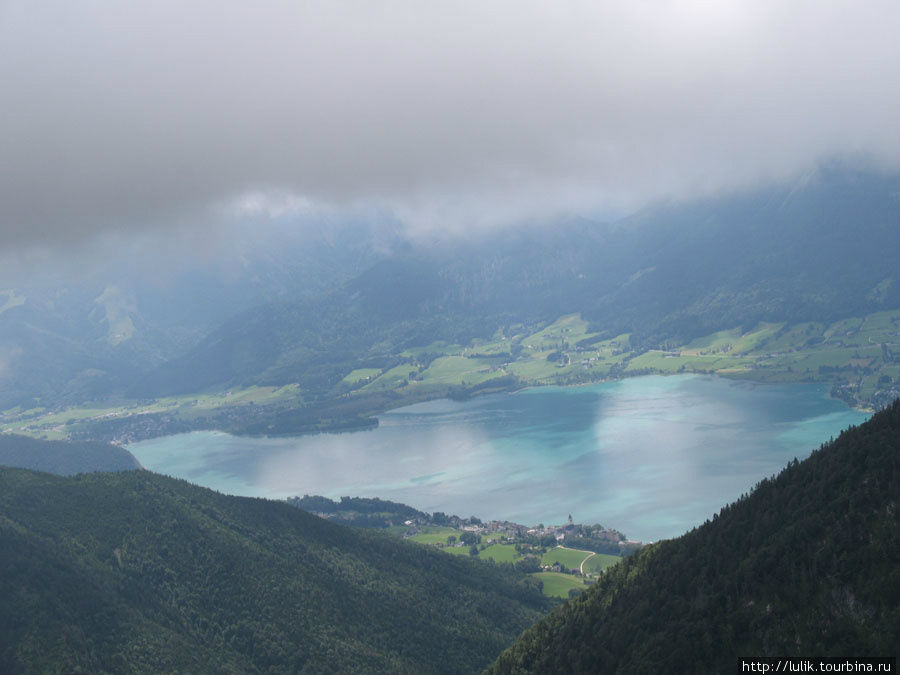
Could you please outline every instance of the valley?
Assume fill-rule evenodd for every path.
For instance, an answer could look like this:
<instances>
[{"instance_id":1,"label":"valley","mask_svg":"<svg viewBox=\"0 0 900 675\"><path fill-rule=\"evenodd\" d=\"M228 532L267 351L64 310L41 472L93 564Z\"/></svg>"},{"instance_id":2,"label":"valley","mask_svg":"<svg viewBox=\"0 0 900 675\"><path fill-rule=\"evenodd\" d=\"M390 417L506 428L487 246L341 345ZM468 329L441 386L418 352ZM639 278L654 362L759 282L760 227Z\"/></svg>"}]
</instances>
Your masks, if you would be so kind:
<instances>
[{"instance_id":1,"label":"valley","mask_svg":"<svg viewBox=\"0 0 900 675\"><path fill-rule=\"evenodd\" d=\"M891 0L602 2L91 2L85 7L52 0L0 5L0 673L356 675L701 675L766 670L895 670L900 626L900 143L900 4Z\"/></svg>"},{"instance_id":2,"label":"valley","mask_svg":"<svg viewBox=\"0 0 900 675\"><path fill-rule=\"evenodd\" d=\"M896 405L900 389L900 278L896 275L898 175L834 165L788 184L650 205L612 224L573 218L422 244L375 227L337 227L307 245L299 229L293 241L243 242L217 263L187 264L164 285L125 265L85 265L87 276L57 274L51 263L0 285L0 436L7 463L74 477L0 468L4 606L0 622L11 649L0 652L0 670L136 670L476 672L522 636L495 664L500 672L675 672L701 652L717 673L725 671L736 653L890 653L896 627ZM388 529L370 533L304 514L281 500L303 494L321 495L309 509L334 521L328 501L355 493L349 524ZM388 498L401 508L386 527L380 511ZM572 632L607 636L597 640L571 640ZM164 256L141 264L172 269Z\"/></svg>"}]
</instances>

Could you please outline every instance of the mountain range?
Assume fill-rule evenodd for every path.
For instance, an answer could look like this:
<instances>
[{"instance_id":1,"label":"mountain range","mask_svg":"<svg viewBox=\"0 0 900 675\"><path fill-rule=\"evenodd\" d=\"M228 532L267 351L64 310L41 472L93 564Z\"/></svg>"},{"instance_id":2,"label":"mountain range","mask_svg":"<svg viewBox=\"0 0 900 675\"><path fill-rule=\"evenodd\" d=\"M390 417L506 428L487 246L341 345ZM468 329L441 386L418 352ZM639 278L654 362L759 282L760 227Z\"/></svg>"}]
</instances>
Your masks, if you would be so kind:
<instances>
[{"instance_id":1,"label":"mountain range","mask_svg":"<svg viewBox=\"0 0 900 675\"><path fill-rule=\"evenodd\" d=\"M653 346L765 321L830 321L900 307L900 283L894 253L900 246L900 175L828 164L790 184L769 186L687 202L660 202L611 225L578 218L426 243L396 234L386 241L371 228L337 229L319 237L296 236L281 245L248 245L248 254L222 254L217 261L151 284L113 264L64 287L33 283L7 288L0 320L0 407L75 403L108 396L149 397L237 385L298 383L314 392L324 392L354 367L384 366L409 346L425 347L436 340L463 343L515 324L540 326L568 313L581 313L596 329L612 336L629 332L634 347Z\"/></svg>"}]
</instances>

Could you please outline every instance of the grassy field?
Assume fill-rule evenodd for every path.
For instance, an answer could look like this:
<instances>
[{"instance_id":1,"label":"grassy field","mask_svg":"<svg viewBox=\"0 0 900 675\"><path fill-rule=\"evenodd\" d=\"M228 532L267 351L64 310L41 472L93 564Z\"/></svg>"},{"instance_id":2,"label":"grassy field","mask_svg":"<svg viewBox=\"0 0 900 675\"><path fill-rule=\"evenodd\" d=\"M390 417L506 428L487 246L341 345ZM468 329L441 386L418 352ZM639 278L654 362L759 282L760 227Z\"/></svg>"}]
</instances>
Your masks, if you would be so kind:
<instances>
[{"instance_id":1,"label":"grassy field","mask_svg":"<svg viewBox=\"0 0 900 675\"><path fill-rule=\"evenodd\" d=\"M453 343L449 343L442 341L437 341L426 346L409 348L400 352L400 356L408 358L418 359L427 354L459 354L466 346Z\"/></svg>"},{"instance_id":2,"label":"grassy field","mask_svg":"<svg viewBox=\"0 0 900 675\"><path fill-rule=\"evenodd\" d=\"M343 383L353 385L364 381L368 381L376 377L382 373L381 369L371 368L359 368L361 369L356 369L347 374L342 380Z\"/></svg>"},{"instance_id":3,"label":"grassy field","mask_svg":"<svg viewBox=\"0 0 900 675\"><path fill-rule=\"evenodd\" d=\"M765 382L814 381L833 383L850 393L845 397L864 407L881 391L898 385L896 369L900 358L900 309L861 317L845 319L829 325L809 322L789 326L784 324L762 324L747 332L737 330L721 331L680 346L667 345L667 350L651 350L628 357L625 374L698 372L745 378Z\"/></svg>"},{"instance_id":4,"label":"grassy field","mask_svg":"<svg viewBox=\"0 0 900 675\"><path fill-rule=\"evenodd\" d=\"M457 356L446 356L434 360L429 367L422 374L423 382L428 383L453 384L461 384L465 382L469 384L477 384L498 375L491 372L491 366L480 359Z\"/></svg>"},{"instance_id":5,"label":"grassy field","mask_svg":"<svg viewBox=\"0 0 900 675\"><path fill-rule=\"evenodd\" d=\"M585 558L592 554L590 551L575 550L566 548L555 548L550 550L542 556L541 563L544 565L551 565L557 561L569 569L578 569Z\"/></svg>"},{"instance_id":6,"label":"grassy field","mask_svg":"<svg viewBox=\"0 0 900 675\"><path fill-rule=\"evenodd\" d=\"M409 363L405 363L394 367L386 371L363 386L361 391L368 391L394 389L407 384L410 373L417 370L416 366Z\"/></svg>"},{"instance_id":7,"label":"grassy field","mask_svg":"<svg viewBox=\"0 0 900 675\"><path fill-rule=\"evenodd\" d=\"M606 554L593 554L589 551L559 548L555 548L543 554L540 563L549 566L558 561L568 568L578 570L584 561L584 576L596 576L607 568L619 562L623 558ZM570 574L550 572L539 572L530 575L543 581L543 594L552 597L568 598L569 590L573 588L584 589L583 577ZM514 563L523 557L516 551L514 544L492 543L479 551L478 558L484 560L491 560L497 563ZM425 545L436 545L445 544L448 536L454 535L458 537L461 532L451 528L431 526L422 528L422 532L409 540ZM451 555L470 556L470 546L445 546L439 549Z\"/></svg>"},{"instance_id":8,"label":"grassy field","mask_svg":"<svg viewBox=\"0 0 900 675\"><path fill-rule=\"evenodd\" d=\"M555 548L546 552L541 559L540 564L550 566L557 561L570 569L579 569L584 560L584 571L587 576L595 575L621 560L618 556L603 554L593 554L589 551L559 548ZM495 543L488 545L480 551L478 557L485 560L489 559L499 563L514 563L522 557L515 549L515 545ZM428 545L445 544L449 535L459 536L460 531L442 527L424 527L422 533L410 538L411 541ZM449 553L461 555L469 555L469 547L444 546L442 550Z\"/></svg>"},{"instance_id":9,"label":"grassy field","mask_svg":"<svg viewBox=\"0 0 900 675\"><path fill-rule=\"evenodd\" d=\"M491 544L478 554L480 559L491 559L498 563L502 562L513 563L521 557L516 551L514 546L510 544Z\"/></svg>"},{"instance_id":10,"label":"grassy field","mask_svg":"<svg viewBox=\"0 0 900 675\"><path fill-rule=\"evenodd\" d=\"M577 576L566 574L550 572L540 572L530 575L543 582L543 594L552 597L569 598L569 590L575 588L582 589L586 588L582 578Z\"/></svg>"},{"instance_id":11,"label":"grassy field","mask_svg":"<svg viewBox=\"0 0 900 675\"><path fill-rule=\"evenodd\" d=\"M461 533L460 531L449 527L427 526L421 528L420 533L408 539L417 543L428 544L446 544L449 536L454 536L458 538Z\"/></svg>"},{"instance_id":12,"label":"grassy field","mask_svg":"<svg viewBox=\"0 0 900 675\"><path fill-rule=\"evenodd\" d=\"M563 369L553 363L546 360L546 356L549 352L538 354L532 359L517 362L510 365L507 369L508 372L516 376L522 380L535 384L540 384L545 383L559 376Z\"/></svg>"},{"instance_id":13,"label":"grassy field","mask_svg":"<svg viewBox=\"0 0 900 675\"><path fill-rule=\"evenodd\" d=\"M184 418L199 416L221 408L287 402L298 398L298 385L290 384L281 387L267 386L255 386L156 399L148 403L124 402L102 406L91 405L49 411L39 408L21 412L16 410L4 411L0 416L0 432L18 433L51 440L68 438L68 427L86 421L164 412L176 412Z\"/></svg>"},{"instance_id":14,"label":"grassy field","mask_svg":"<svg viewBox=\"0 0 900 675\"><path fill-rule=\"evenodd\" d=\"M552 324L537 332L523 338L522 343L526 349L531 349L540 352L563 348L566 343L573 348L577 342L592 335L588 330L588 323L577 314L560 317Z\"/></svg>"}]
</instances>

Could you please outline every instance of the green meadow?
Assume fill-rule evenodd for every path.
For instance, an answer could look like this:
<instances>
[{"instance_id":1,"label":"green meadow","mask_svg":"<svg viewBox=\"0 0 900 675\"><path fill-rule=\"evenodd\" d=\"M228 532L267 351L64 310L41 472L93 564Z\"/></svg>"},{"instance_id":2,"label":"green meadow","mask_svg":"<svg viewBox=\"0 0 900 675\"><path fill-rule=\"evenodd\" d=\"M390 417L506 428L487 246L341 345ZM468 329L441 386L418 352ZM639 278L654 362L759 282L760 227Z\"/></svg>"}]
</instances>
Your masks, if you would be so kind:
<instances>
[{"instance_id":1,"label":"green meadow","mask_svg":"<svg viewBox=\"0 0 900 675\"><path fill-rule=\"evenodd\" d=\"M584 561L585 576L590 577L598 575L604 570L620 561L621 557L605 554L594 554L590 551L561 548L557 547L546 552L540 560L541 565L551 566L554 562L559 562L568 568L578 570ZM543 594L552 597L567 598L570 588L584 588L583 577L567 573L539 572L530 575L543 581ZM440 546L442 551L455 555L471 555L469 546L446 546L447 537L460 535L462 531L444 527L431 526L421 528L421 532L409 539L417 543ZM479 550L477 557L482 560L489 560L495 563L514 563L523 558L516 550L514 544L490 543Z\"/></svg>"},{"instance_id":2,"label":"green meadow","mask_svg":"<svg viewBox=\"0 0 900 675\"><path fill-rule=\"evenodd\" d=\"M463 356L445 356L434 360L428 368L421 373L422 381L427 384L445 384L450 385L477 384L498 376L495 372L491 371L492 366L483 359L461 357Z\"/></svg>"},{"instance_id":3,"label":"green meadow","mask_svg":"<svg viewBox=\"0 0 900 675\"><path fill-rule=\"evenodd\" d=\"M512 563L521 558L513 545L509 544L492 544L487 546L484 550L480 551L478 557L482 559L489 559L499 563L503 562L508 563Z\"/></svg>"},{"instance_id":4,"label":"green meadow","mask_svg":"<svg viewBox=\"0 0 900 675\"><path fill-rule=\"evenodd\" d=\"M589 551L577 550L558 547L550 550L542 556L541 563L544 565L551 565L557 562L570 569L579 569L581 564L593 552Z\"/></svg>"},{"instance_id":5,"label":"green meadow","mask_svg":"<svg viewBox=\"0 0 900 675\"><path fill-rule=\"evenodd\" d=\"M447 544L448 537L455 536L457 540L462 531L449 527L433 526L427 526L420 528L420 533L408 538L417 543L434 545L438 544L443 545Z\"/></svg>"},{"instance_id":6,"label":"green meadow","mask_svg":"<svg viewBox=\"0 0 900 675\"><path fill-rule=\"evenodd\" d=\"M568 598L570 589L584 589L586 586L582 578L577 576L567 574L551 572L541 572L530 575L543 583L542 594L553 597Z\"/></svg>"},{"instance_id":7,"label":"green meadow","mask_svg":"<svg viewBox=\"0 0 900 675\"><path fill-rule=\"evenodd\" d=\"M361 382L366 382L381 375L381 369L373 368L360 368L350 371L342 380L343 383L353 385L357 384Z\"/></svg>"},{"instance_id":8,"label":"green meadow","mask_svg":"<svg viewBox=\"0 0 900 675\"><path fill-rule=\"evenodd\" d=\"M110 403L104 406L96 405L76 406L50 411L39 408L20 412L16 410L4 411L0 416L0 432L17 433L52 440L69 438L69 431L80 422L94 421L165 412L173 412L184 419L191 419L221 409L290 402L297 399L299 390L295 384L280 386L254 386L155 399L150 402L137 402L129 401Z\"/></svg>"}]
</instances>

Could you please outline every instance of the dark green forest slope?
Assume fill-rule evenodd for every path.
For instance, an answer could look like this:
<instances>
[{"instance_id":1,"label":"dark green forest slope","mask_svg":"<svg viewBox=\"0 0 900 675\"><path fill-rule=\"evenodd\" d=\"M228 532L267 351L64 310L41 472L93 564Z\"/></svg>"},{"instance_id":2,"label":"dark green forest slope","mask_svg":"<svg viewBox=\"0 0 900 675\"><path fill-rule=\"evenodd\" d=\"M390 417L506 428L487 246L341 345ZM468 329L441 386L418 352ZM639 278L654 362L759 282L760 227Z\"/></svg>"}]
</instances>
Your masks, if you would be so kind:
<instances>
[{"instance_id":1,"label":"dark green forest slope","mask_svg":"<svg viewBox=\"0 0 900 675\"><path fill-rule=\"evenodd\" d=\"M900 640L900 528L897 521L900 481L900 399L864 424L849 430L799 463L793 462L776 478L764 480L747 496L724 508L713 520L679 538L648 547L609 570L596 585L525 632L489 670L493 673L734 673L738 656L895 656Z\"/></svg>"},{"instance_id":2,"label":"dark green forest slope","mask_svg":"<svg viewBox=\"0 0 900 675\"><path fill-rule=\"evenodd\" d=\"M377 533L334 525L284 503L228 496L144 471L64 477L0 467L0 672L477 672L548 608L545 598L514 571L448 555Z\"/></svg>"},{"instance_id":3,"label":"dark green forest slope","mask_svg":"<svg viewBox=\"0 0 900 675\"><path fill-rule=\"evenodd\" d=\"M101 471L124 471L142 468L140 464L128 450L109 443L86 441L44 441L16 434L0 434L0 466L23 468L63 475Z\"/></svg>"}]
</instances>

